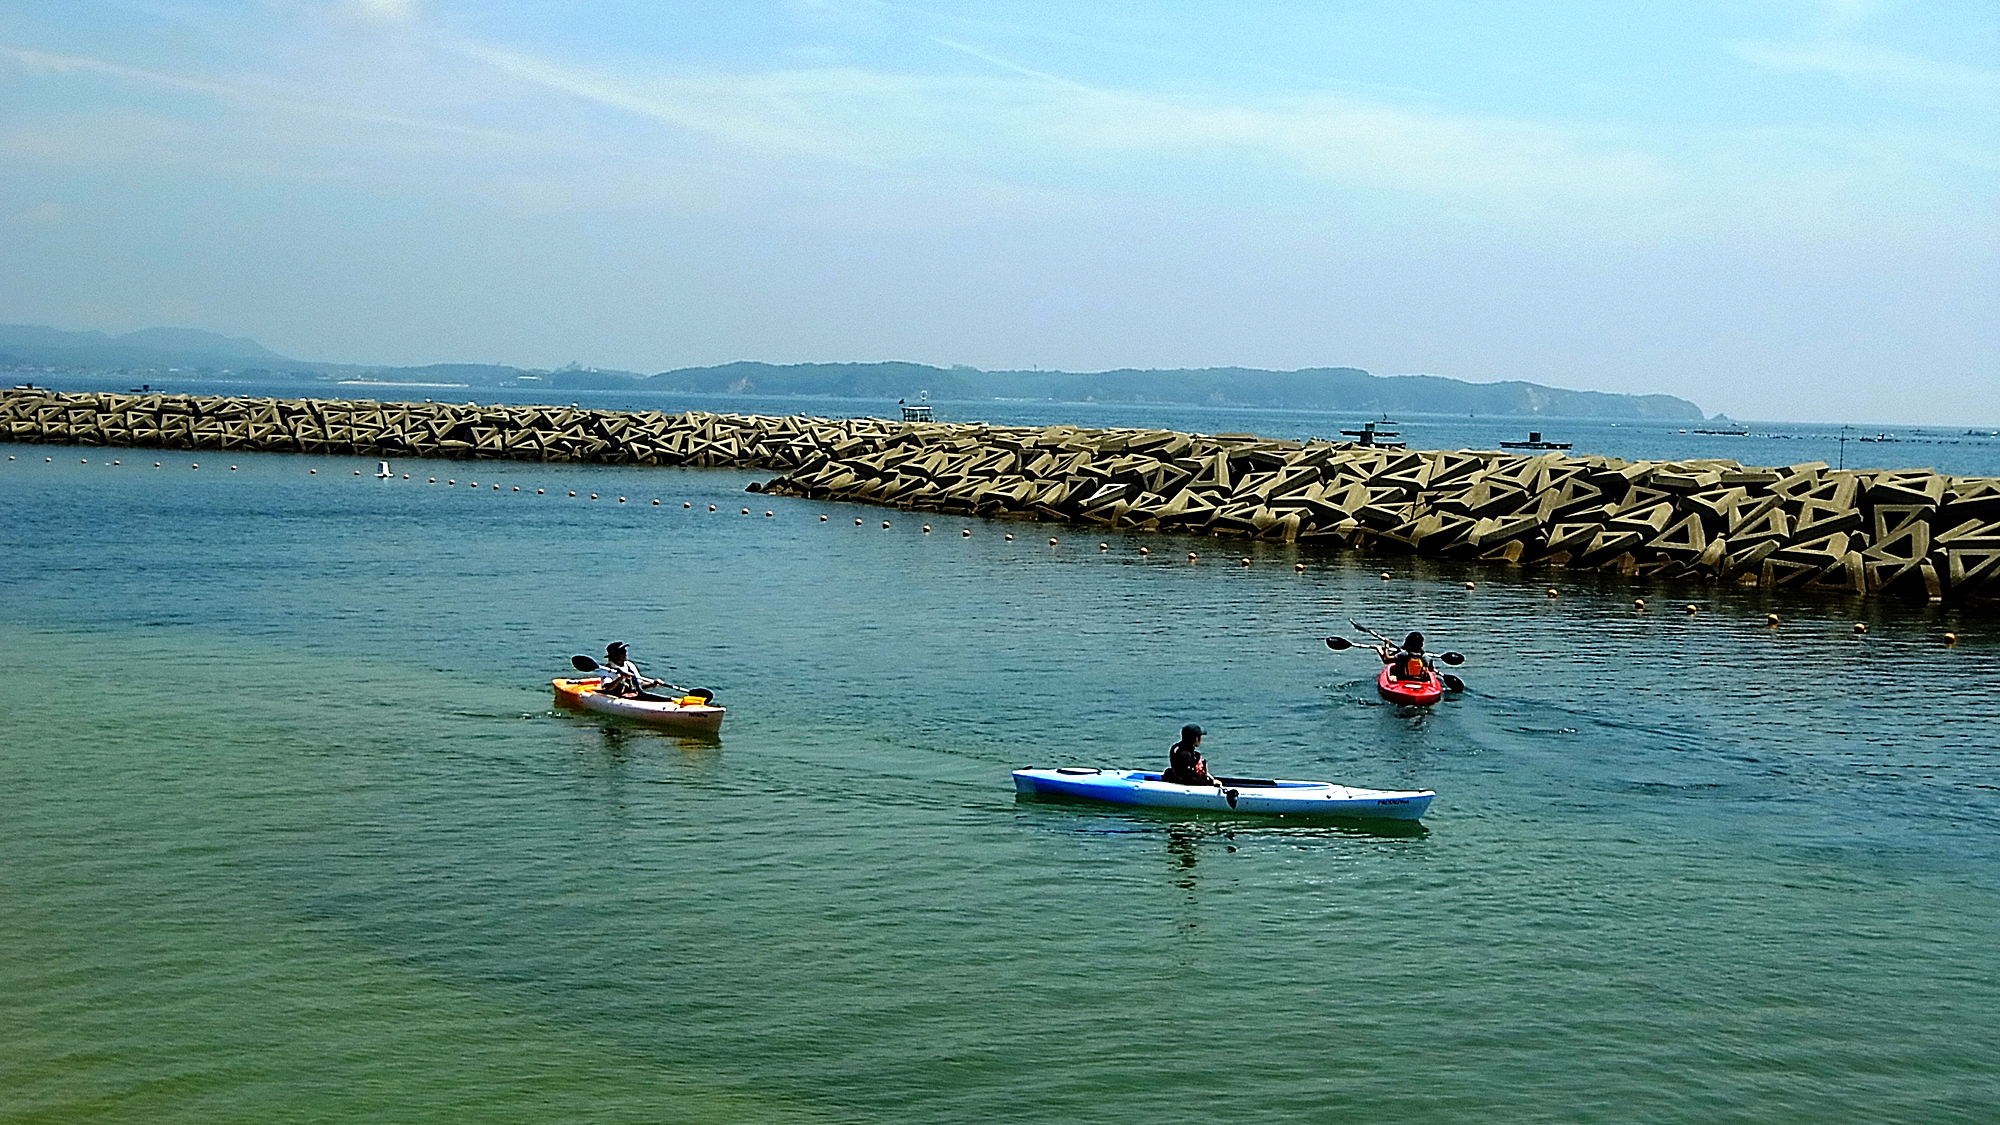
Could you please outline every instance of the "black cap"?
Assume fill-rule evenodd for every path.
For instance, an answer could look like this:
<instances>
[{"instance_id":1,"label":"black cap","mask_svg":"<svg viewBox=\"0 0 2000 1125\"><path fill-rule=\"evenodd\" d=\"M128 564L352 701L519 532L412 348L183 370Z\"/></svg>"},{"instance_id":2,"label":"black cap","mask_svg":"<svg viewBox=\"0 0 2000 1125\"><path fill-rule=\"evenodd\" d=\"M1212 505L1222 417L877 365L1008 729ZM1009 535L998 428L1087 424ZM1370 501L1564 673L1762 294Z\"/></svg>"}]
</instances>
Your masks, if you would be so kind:
<instances>
[{"instance_id":1,"label":"black cap","mask_svg":"<svg viewBox=\"0 0 2000 1125\"><path fill-rule=\"evenodd\" d=\"M1183 738L1196 737L1200 737L1205 734L1204 730L1198 725L1192 724L1186 724L1182 729L1182 734Z\"/></svg>"},{"instance_id":2,"label":"black cap","mask_svg":"<svg viewBox=\"0 0 2000 1125\"><path fill-rule=\"evenodd\" d=\"M607 654L615 652L621 652L628 651L628 647L626 643L621 641L615 641L607 644L606 649Z\"/></svg>"}]
</instances>

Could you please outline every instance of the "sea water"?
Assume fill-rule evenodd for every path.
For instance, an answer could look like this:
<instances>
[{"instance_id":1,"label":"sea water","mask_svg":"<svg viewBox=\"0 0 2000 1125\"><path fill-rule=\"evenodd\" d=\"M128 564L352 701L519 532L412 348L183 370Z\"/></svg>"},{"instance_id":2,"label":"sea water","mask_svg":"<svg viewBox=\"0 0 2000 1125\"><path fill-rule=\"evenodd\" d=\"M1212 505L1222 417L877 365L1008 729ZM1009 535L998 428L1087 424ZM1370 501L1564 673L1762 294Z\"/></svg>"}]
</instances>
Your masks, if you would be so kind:
<instances>
[{"instance_id":1,"label":"sea water","mask_svg":"<svg viewBox=\"0 0 2000 1125\"><path fill-rule=\"evenodd\" d=\"M934 515L744 494L748 472L405 461L376 481L373 459L4 446L0 498L0 1121L511 1121L1990 1122L2000 1098L2000 652L1987 611ZM1018 766L1157 766L1188 721L1218 772L1438 791L1415 833L1017 801L1007 773ZM731 713L718 739L690 738L554 709L547 680L615 638L675 684L712 688ZM1418 713L1376 699L1371 655L1325 648L1351 621L1466 653L1467 694Z\"/></svg>"}]
</instances>

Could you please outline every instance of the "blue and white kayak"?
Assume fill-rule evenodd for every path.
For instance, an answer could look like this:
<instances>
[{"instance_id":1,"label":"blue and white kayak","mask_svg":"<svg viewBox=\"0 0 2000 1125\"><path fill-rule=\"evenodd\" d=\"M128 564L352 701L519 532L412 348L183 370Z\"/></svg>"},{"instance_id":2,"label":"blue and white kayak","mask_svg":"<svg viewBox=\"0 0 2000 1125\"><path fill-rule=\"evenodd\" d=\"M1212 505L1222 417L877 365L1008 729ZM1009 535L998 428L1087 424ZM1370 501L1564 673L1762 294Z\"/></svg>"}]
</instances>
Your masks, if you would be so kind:
<instances>
[{"instance_id":1,"label":"blue and white kayak","mask_svg":"<svg viewBox=\"0 0 2000 1125\"><path fill-rule=\"evenodd\" d=\"M1406 820L1420 820L1436 794L1432 791L1389 791L1350 787L1318 781L1218 778L1222 786L1189 786L1161 781L1161 773L1067 767L1012 771L1017 791L1021 795L1091 799L1118 804L1262 814Z\"/></svg>"}]
</instances>

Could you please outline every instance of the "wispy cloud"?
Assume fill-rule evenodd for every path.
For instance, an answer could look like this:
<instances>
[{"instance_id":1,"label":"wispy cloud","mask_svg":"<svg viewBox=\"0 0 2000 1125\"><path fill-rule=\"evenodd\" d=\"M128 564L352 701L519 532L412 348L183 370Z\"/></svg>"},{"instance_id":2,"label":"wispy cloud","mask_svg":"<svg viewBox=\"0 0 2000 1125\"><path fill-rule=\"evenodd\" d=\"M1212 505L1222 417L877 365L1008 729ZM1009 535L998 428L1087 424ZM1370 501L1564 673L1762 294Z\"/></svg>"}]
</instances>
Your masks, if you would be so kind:
<instances>
[{"instance_id":1,"label":"wispy cloud","mask_svg":"<svg viewBox=\"0 0 2000 1125\"><path fill-rule=\"evenodd\" d=\"M1750 64L1773 71L1798 74L1827 74L1864 90L1916 104L1969 108L2000 109L2000 73L1964 64L1928 58L1880 46L1847 40L1825 40L1802 43L1735 41L1725 45L1732 54Z\"/></svg>"},{"instance_id":2,"label":"wispy cloud","mask_svg":"<svg viewBox=\"0 0 2000 1125\"><path fill-rule=\"evenodd\" d=\"M245 84L174 74L128 66L99 59L0 45L0 59L10 60L31 73L85 74L150 86L177 89L243 105L292 113L336 117L358 122L467 137L516 142L521 139L505 131L386 112L324 100L304 98Z\"/></svg>"},{"instance_id":3,"label":"wispy cloud","mask_svg":"<svg viewBox=\"0 0 2000 1125\"><path fill-rule=\"evenodd\" d=\"M1326 182L1390 187L1424 196L1508 203L1600 197L1627 198L1655 190L1669 174L1660 162L1612 137L1496 116L1458 114L1327 95L1280 97L1172 97L1092 86L1019 64L973 45L940 39L938 43L992 65L1000 74L897 74L853 68L816 68L744 73L608 74L486 44L458 43L454 49L537 86L739 144L904 171L974 167L1033 176L1173 176L1260 178L1280 174Z\"/></svg>"}]
</instances>

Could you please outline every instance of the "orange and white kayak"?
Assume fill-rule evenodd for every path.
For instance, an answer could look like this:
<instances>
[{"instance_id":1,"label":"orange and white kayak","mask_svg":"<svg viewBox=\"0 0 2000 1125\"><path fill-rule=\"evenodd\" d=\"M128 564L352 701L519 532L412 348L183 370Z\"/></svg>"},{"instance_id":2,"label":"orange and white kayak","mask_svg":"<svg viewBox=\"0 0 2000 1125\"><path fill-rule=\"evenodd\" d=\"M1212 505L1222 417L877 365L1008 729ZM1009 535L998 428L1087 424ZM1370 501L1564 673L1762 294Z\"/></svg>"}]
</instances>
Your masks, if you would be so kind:
<instances>
[{"instance_id":1,"label":"orange and white kayak","mask_svg":"<svg viewBox=\"0 0 2000 1125\"><path fill-rule=\"evenodd\" d=\"M686 695L657 700L633 699L600 693L600 677L556 678L552 682L559 704L637 721L683 729L712 732L719 730L727 709L712 703L706 695Z\"/></svg>"}]
</instances>

